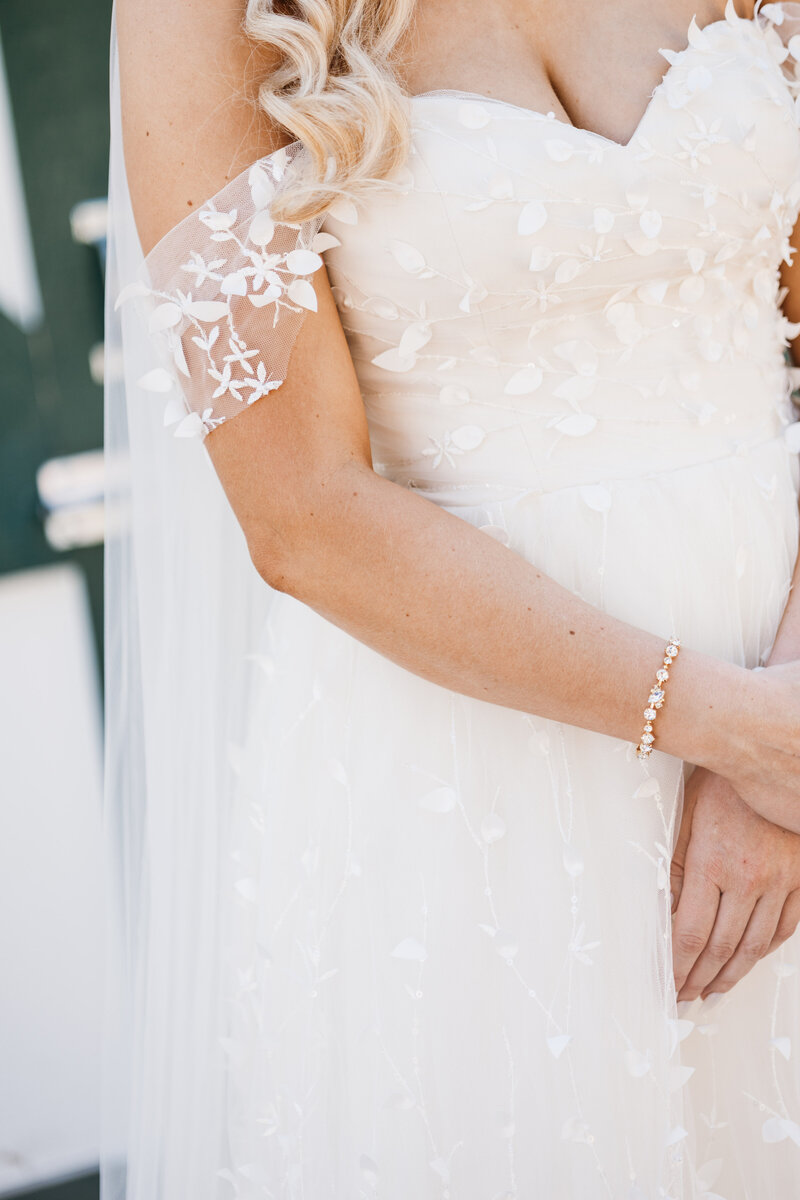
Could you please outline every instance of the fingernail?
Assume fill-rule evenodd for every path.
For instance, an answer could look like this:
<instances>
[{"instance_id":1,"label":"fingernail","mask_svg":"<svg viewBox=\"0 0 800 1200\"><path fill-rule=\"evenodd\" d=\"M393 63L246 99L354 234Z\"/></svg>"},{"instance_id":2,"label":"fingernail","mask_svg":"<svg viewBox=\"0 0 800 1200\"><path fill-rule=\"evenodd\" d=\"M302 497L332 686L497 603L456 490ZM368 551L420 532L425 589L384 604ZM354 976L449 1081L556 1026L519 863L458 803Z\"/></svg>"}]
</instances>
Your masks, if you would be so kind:
<instances>
[{"instance_id":1,"label":"fingernail","mask_svg":"<svg viewBox=\"0 0 800 1200\"><path fill-rule=\"evenodd\" d=\"M703 1001L703 1012L709 1011L717 1007L721 1001L725 998L726 993L720 992L709 992Z\"/></svg>"},{"instance_id":2,"label":"fingernail","mask_svg":"<svg viewBox=\"0 0 800 1200\"><path fill-rule=\"evenodd\" d=\"M678 1001L676 1007L679 1016L683 1017L686 1012L693 1005L694 1001L685 999L684 1000Z\"/></svg>"}]
</instances>

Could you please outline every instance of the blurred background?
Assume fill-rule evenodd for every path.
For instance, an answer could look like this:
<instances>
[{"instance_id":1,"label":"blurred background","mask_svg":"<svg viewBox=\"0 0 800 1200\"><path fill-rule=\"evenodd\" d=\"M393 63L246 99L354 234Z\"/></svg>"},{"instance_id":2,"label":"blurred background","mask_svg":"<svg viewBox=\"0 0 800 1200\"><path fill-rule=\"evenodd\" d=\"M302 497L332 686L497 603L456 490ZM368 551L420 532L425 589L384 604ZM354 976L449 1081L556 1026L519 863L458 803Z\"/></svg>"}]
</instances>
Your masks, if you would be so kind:
<instances>
[{"instance_id":1,"label":"blurred background","mask_svg":"<svg viewBox=\"0 0 800 1200\"><path fill-rule=\"evenodd\" d=\"M100 881L102 612L103 263L108 142L107 101L111 0L0 0L0 751L2 755L0 841L0 1197L27 1196L42 1200L96 1200L100 1119L99 1071L103 919Z\"/></svg>"}]
</instances>

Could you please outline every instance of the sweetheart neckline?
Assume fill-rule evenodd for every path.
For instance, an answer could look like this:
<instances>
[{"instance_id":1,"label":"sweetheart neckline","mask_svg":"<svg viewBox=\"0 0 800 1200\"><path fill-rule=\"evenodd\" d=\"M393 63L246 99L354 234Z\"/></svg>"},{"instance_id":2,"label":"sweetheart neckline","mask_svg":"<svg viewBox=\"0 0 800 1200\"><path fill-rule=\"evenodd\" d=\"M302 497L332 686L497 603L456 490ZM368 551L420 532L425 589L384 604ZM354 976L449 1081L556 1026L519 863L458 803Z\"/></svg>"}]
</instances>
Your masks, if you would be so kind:
<instances>
[{"instance_id":1,"label":"sweetheart neckline","mask_svg":"<svg viewBox=\"0 0 800 1200\"><path fill-rule=\"evenodd\" d=\"M596 131L578 125L558 117L553 113L518 104L481 93L456 89L439 88L406 95L409 101L416 102L431 99L457 99L494 104L525 115L533 120L541 120L581 135L591 137L618 151L625 152L630 151L642 132L658 96L668 85L675 67L697 47L692 39L692 30L697 21L694 15L687 26L687 45L680 50L669 52L674 56L648 98L643 112L629 139L622 142ZM723 26L739 29L743 25L754 28L759 33L763 32L765 18L760 15L761 3L757 2L753 18L739 17L733 6L733 0L727 0L725 15L698 28L701 35Z\"/></svg>"},{"instance_id":2,"label":"sweetheart neckline","mask_svg":"<svg viewBox=\"0 0 800 1200\"><path fill-rule=\"evenodd\" d=\"M598 132L584 128L542 111L484 94L456 89L435 89L416 94L407 93L405 99L413 103L440 100L470 100L495 105L533 120L542 121L570 133L591 138L612 150L624 153L632 150L653 111L655 100L668 85L675 67L697 48L693 40L693 27L696 23L694 16L687 27L687 45L678 51L669 51L673 56L660 80L653 89L640 119L629 140L623 143ZM700 35L720 27L728 26L732 30L741 30L743 26L752 27L761 36L773 21L763 10L773 7L773 0L765 4L760 0L756 0L753 18L739 17L733 6L733 0L727 0L724 16L697 28ZM305 153L305 146L298 137L256 160L260 165L289 152ZM186 223L196 218L197 212L186 215L164 234L143 259L147 264L164 242ZM783 76L777 60L773 59L776 70ZM215 202L220 193L216 193L207 203Z\"/></svg>"}]
</instances>

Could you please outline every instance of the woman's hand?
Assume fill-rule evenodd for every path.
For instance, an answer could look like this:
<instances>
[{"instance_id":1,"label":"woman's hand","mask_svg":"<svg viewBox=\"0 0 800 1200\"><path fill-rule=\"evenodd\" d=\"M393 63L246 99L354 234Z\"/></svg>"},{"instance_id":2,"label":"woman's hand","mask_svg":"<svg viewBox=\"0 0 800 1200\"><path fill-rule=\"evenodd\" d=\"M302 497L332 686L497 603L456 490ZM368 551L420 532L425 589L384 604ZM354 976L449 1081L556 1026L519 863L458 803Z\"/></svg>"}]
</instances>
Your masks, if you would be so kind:
<instances>
[{"instance_id":1,"label":"woman's hand","mask_svg":"<svg viewBox=\"0 0 800 1200\"><path fill-rule=\"evenodd\" d=\"M682 820L672 862L674 979L679 1001L728 991L755 963L791 936L800 922L800 835L775 825L754 811L723 777L696 766L686 783Z\"/></svg>"},{"instance_id":2,"label":"woman's hand","mask_svg":"<svg viewBox=\"0 0 800 1200\"><path fill-rule=\"evenodd\" d=\"M794 833L800 833L800 660L792 660L745 672L747 679L742 692L737 696L738 710L728 722L732 726L727 746L707 756L684 756L687 761L699 764L727 780L734 792L764 819Z\"/></svg>"}]
</instances>

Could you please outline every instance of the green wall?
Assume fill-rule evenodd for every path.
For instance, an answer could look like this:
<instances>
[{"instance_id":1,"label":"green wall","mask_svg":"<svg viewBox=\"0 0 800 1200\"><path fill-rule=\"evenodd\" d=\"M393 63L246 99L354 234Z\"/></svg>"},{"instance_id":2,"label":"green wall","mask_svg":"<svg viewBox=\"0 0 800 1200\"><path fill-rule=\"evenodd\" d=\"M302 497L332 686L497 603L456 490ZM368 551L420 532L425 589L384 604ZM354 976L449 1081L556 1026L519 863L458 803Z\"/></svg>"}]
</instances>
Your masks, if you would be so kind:
<instances>
[{"instance_id":1,"label":"green wall","mask_svg":"<svg viewBox=\"0 0 800 1200\"><path fill-rule=\"evenodd\" d=\"M106 194L108 141L107 115L108 55L111 0L0 0L0 28L46 320L39 331L27 338L0 314L0 573L46 564L63 557L47 546L36 501L35 472L40 463L53 456L101 448L103 432L102 389L91 381L88 364L88 349L102 338L103 291L101 273L95 249L73 243L68 218L74 203ZM90 590L98 649L100 645L102 586L102 548L94 547L68 554L85 571ZM97 1177L89 1176L29 1196L42 1200L94 1200L98 1195Z\"/></svg>"},{"instance_id":2,"label":"green wall","mask_svg":"<svg viewBox=\"0 0 800 1200\"><path fill-rule=\"evenodd\" d=\"M91 381L87 351L102 338L102 277L95 249L72 242L69 221L70 208L77 202L106 194L108 141L107 88L111 0L38 0L0 0L0 30L45 313L44 326L28 338L0 315L0 572L44 564L62 557L47 546L36 504L35 470L48 457L99 448L102 444L102 389ZM97 629L101 611L102 549L92 548L72 554L87 574Z\"/></svg>"}]
</instances>

